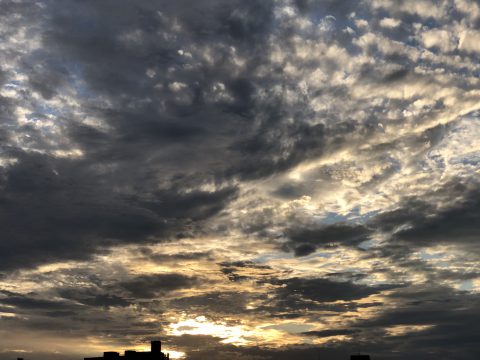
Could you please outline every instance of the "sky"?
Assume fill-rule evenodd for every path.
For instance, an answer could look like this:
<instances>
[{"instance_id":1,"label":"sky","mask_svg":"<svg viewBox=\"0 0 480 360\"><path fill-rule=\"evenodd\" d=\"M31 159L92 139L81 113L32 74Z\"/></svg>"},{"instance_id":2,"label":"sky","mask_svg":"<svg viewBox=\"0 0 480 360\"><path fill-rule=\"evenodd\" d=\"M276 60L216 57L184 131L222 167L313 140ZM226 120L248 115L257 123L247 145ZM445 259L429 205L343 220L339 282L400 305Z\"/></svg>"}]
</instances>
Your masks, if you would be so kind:
<instances>
[{"instance_id":1,"label":"sky","mask_svg":"<svg viewBox=\"0 0 480 360\"><path fill-rule=\"evenodd\" d=\"M418 359L479 359L480 319L480 0L134 0L0 0L0 360L70 360L99 355L104 351L147 350L151 339L161 339L172 359L249 360L341 360L358 351L371 354L373 360Z\"/></svg>"}]
</instances>

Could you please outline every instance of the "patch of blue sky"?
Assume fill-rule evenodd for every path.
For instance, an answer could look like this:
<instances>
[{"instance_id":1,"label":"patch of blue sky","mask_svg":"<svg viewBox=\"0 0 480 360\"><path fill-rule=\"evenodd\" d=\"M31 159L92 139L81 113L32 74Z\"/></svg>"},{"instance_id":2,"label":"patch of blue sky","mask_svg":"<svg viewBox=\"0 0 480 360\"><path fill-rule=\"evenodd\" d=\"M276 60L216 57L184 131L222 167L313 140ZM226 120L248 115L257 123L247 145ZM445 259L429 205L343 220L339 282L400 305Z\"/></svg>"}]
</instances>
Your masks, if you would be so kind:
<instances>
[{"instance_id":1,"label":"patch of blue sky","mask_svg":"<svg viewBox=\"0 0 480 360\"><path fill-rule=\"evenodd\" d=\"M13 80L4 84L2 87L7 88L13 88L15 89L21 86L22 84L22 82L17 80Z\"/></svg>"},{"instance_id":2,"label":"patch of blue sky","mask_svg":"<svg viewBox=\"0 0 480 360\"><path fill-rule=\"evenodd\" d=\"M266 253L261 255L250 260L256 263L267 263L271 261L278 260L286 260L291 259L295 256L291 253L279 252L273 252L269 253Z\"/></svg>"},{"instance_id":3,"label":"patch of blue sky","mask_svg":"<svg viewBox=\"0 0 480 360\"><path fill-rule=\"evenodd\" d=\"M434 252L436 253L429 252L422 250L416 253L418 256L424 260L432 260L446 258L444 257L448 255L447 254L439 252Z\"/></svg>"},{"instance_id":4,"label":"patch of blue sky","mask_svg":"<svg viewBox=\"0 0 480 360\"><path fill-rule=\"evenodd\" d=\"M367 250L371 248L375 247L380 243L378 242L380 241L371 239L369 240L364 241L358 245L359 248L365 250Z\"/></svg>"},{"instance_id":5,"label":"patch of blue sky","mask_svg":"<svg viewBox=\"0 0 480 360\"><path fill-rule=\"evenodd\" d=\"M449 161L449 164L454 165L460 164L473 166L478 167L480 163L480 151L475 151L463 155L463 156L451 158Z\"/></svg>"},{"instance_id":6,"label":"patch of blue sky","mask_svg":"<svg viewBox=\"0 0 480 360\"><path fill-rule=\"evenodd\" d=\"M430 170L432 167L439 170L444 170L446 169L446 165L444 157L437 153L432 153L428 155L428 161L425 160L420 163L422 167L423 170Z\"/></svg>"},{"instance_id":7,"label":"patch of blue sky","mask_svg":"<svg viewBox=\"0 0 480 360\"><path fill-rule=\"evenodd\" d=\"M320 249L315 252L305 256L302 256L299 260L307 262L308 261L315 258L322 258L327 259L332 258L335 254L335 252L325 252Z\"/></svg>"},{"instance_id":8,"label":"patch of blue sky","mask_svg":"<svg viewBox=\"0 0 480 360\"><path fill-rule=\"evenodd\" d=\"M42 119L45 115L49 115L54 116L56 117L61 115L63 109L52 106L45 102L40 102L35 104L33 111L28 115L27 114L27 119L32 120Z\"/></svg>"},{"instance_id":9,"label":"patch of blue sky","mask_svg":"<svg viewBox=\"0 0 480 360\"><path fill-rule=\"evenodd\" d=\"M461 282L460 281L459 289L463 291L474 291L476 288L472 280L466 280Z\"/></svg>"},{"instance_id":10,"label":"patch of blue sky","mask_svg":"<svg viewBox=\"0 0 480 360\"><path fill-rule=\"evenodd\" d=\"M335 224L339 222L349 222L349 217L345 215L337 213L332 212L328 212L321 215L316 215L314 218L315 223L319 225L330 225Z\"/></svg>"},{"instance_id":11,"label":"patch of blue sky","mask_svg":"<svg viewBox=\"0 0 480 360\"><path fill-rule=\"evenodd\" d=\"M325 226L332 225L339 223L356 224L364 224L372 218L379 213L379 210L370 211L362 214L362 210L360 206L356 206L350 210L347 214L343 214L332 212L328 212L324 214L314 216L314 220L316 224Z\"/></svg>"},{"instance_id":12,"label":"patch of blue sky","mask_svg":"<svg viewBox=\"0 0 480 360\"><path fill-rule=\"evenodd\" d=\"M373 218L381 212L379 209L366 212L362 212L361 207L358 206L354 208L353 207L352 211L346 216L357 224L366 224L369 220Z\"/></svg>"}]
</instances>

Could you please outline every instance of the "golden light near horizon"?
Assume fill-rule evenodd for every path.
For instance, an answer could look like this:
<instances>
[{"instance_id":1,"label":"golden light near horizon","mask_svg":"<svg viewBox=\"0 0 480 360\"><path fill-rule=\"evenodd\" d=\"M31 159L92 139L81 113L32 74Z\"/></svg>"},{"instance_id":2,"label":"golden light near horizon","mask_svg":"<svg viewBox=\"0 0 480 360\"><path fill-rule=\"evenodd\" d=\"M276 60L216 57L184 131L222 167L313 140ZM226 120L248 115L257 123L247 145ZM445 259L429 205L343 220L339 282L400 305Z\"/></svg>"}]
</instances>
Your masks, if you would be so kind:
<instances>
[{"instance_id":1,"label":"golden light near horizon","mask_svg":"<svg viewBox=\"0 0 480 360\"><path fill-rule=\"evenodd\" d=\"M223 343L230 343L238 345L246 344L245 336L248 336L248 332L244 326L230 326L223 322L216 322L208 321L205 316L197 316L197 318L181 320L175 323L169 325L169 334L179 336L184 334L193 335L208 335L221 338Z\"/></svg>"},{"instance_id":2,"label":"golden light near horizon","mask_svg":"<svg viewBox=\"0 0 480 360\"><path fill-rule=\"evenodd\" d=\"M168 354L170 359L184 359L186 355L186 353L181 351L173 350L167 347L163 346L162 347L162 352L166 354ZM148 352L152 349L148 346L139 344L131 348L133 350L141 352Z\"/></svg>"},{"instance_id":3,"label":"golden light near horizon","mask_svg":"<svg viewBox=\"0 0 480 360\"><path fill-rule=\"evenodd\" d=\"M198 316L194 318L185 317L178 322L169 324L168 334L176 336L180 336L185 334L192 335L206 335L215 337L221 339L221 343L239 346L248 346L261 344L268 347L283 346L290 344L296 344L300 338L297 335L288 333L287 331L281 330L282 326L275 327L272 323L261 322L256 323L253 321L246 320L242 321L237 325L230 324L224 321L213 321L204 316Z\"/></svg>"}]
</instances>

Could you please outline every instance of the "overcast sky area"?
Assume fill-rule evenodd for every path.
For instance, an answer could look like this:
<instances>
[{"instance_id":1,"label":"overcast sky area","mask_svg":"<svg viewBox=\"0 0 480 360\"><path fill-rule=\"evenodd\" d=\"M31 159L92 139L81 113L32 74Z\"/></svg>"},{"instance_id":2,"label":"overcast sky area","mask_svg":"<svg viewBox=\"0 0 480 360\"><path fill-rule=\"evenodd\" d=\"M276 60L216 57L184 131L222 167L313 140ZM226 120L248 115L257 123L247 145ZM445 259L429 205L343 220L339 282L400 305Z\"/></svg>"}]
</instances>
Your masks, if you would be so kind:
<instances>
[{"instance_id":1,"label":"overcast sky area","mask_svg":"<svg viewBox=\"0 0 480 360\"><path fill-rule=\"evenodd\" d=\"M0 360L70 360L99 355L104 351L146 350L151 339L161 339L173 359L208 360L342 360L359 351L371 354L373 360L479 359L480 305L480 1L464 0L63 0L0 0Z\"/></svg>"}]
</instances>

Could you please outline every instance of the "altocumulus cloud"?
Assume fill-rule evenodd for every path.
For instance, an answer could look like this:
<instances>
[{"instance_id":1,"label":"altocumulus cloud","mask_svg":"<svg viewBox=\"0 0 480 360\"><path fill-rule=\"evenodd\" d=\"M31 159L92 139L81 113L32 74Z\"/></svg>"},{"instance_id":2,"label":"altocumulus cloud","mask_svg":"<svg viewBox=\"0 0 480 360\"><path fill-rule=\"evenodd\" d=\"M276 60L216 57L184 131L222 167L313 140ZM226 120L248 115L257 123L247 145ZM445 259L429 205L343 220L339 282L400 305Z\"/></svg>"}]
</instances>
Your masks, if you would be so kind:
<instances>
[{"instance_id":1,"label":"altocumulus cloud","mask_svg":"<svg viewBox=\"0 0 480 360\"><path fill-rule=\"evenodd\" d=\"M4 0L0 4L0 318L7 326L0 330L0 358L10 358L27 351L32 358L77 358L110 349L139 348L150 338L161 337L175 356L190 359L284 359L296 356L342 359L360 347L378 359L450 357L475 360L480 283L479 220L480 121L479 102L480 4L471 0L341 0L69 1Z\"/></svg>"}]
</instances>

